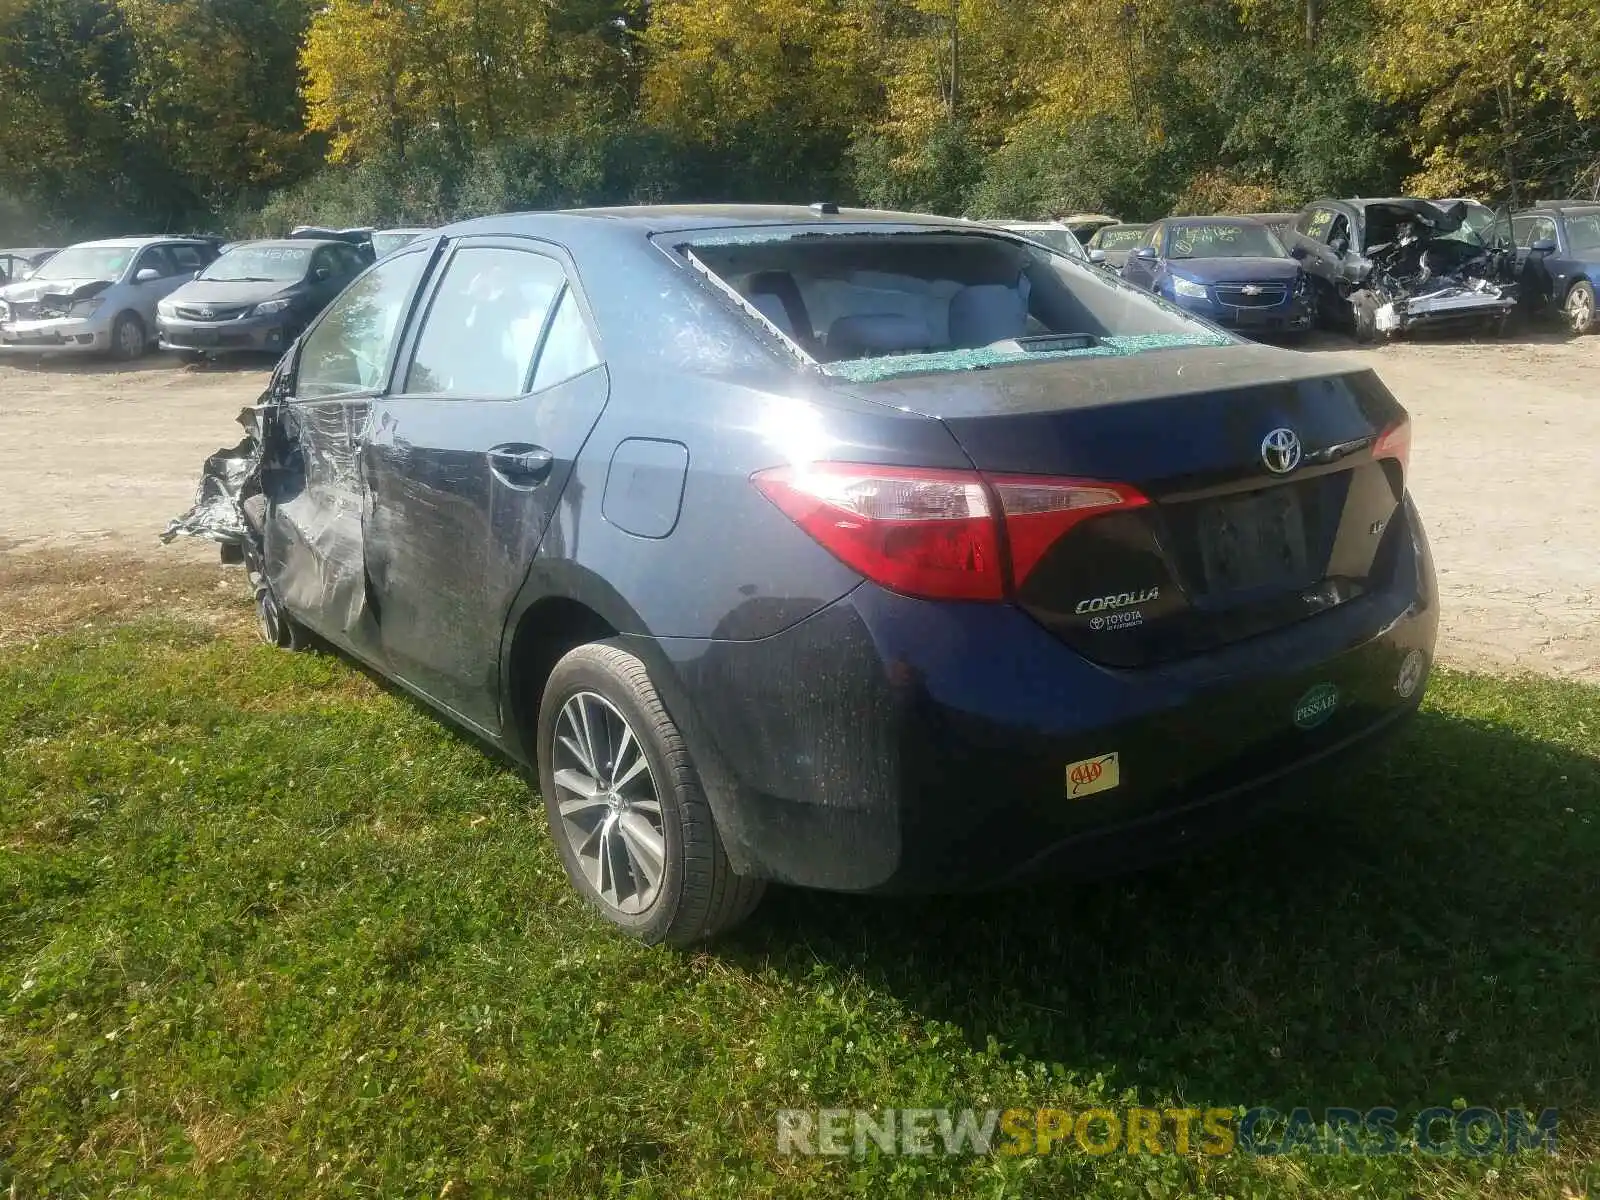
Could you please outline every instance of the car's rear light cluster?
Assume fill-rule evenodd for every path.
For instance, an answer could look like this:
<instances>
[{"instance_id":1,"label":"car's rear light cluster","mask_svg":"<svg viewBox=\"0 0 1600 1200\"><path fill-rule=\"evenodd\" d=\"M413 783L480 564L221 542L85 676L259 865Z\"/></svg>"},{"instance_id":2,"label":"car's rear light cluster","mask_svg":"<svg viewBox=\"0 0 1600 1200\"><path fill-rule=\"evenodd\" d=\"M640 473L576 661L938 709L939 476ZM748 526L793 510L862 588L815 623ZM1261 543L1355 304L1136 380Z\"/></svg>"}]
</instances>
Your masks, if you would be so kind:
<instances>
[{"instance_id":1,"label":"car's rear light cluster","mask_svg":"<svg viewBox=\"0 0 1600 1200\"><path fill-rule=\"evenodd\" d=\"M1401 417L1398 422L1384 430L1373 445L1373 457L1378 460L1393 459L1399 462L1403 481L1409 479L1409 458L1411 447L1411 425L1408 417Z\"/></svg>"},{"instance_id":2,"label":"car's rear light cluster","mask_svg":"<svg viewBox=\"0 0 1600 1200\"><path fill-rule=\"evenodd\" d=\"M1077 524L1091 517L1148 503L1144 495L1124 484L1041 477L985 477L974 471L913 468L827 462L777 468L757 473L752 481L774 504L842 562L878 584L907 595L933 599L1002 600L1009 587L1019 587L1051 546Z\"/></svg>"}]
</instances>

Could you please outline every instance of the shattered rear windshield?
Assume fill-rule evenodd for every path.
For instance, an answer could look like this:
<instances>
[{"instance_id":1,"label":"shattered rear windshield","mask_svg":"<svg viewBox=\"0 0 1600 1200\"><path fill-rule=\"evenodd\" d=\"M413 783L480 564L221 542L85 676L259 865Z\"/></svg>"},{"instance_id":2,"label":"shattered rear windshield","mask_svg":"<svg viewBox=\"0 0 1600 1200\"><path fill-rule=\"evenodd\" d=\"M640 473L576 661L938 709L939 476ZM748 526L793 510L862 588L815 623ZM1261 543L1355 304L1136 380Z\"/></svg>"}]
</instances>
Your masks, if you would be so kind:
<instances>
[{"instance_id":1,"label":"shattered rear windshield","mask_svg":"<svg viewBox=\"0 0 1600 1200\"><path fill-rule=\"evenodd\" d=\"M981 369L1045 357L1072 357L1094 352L1123 354L1196 344L1227 345L1234 340L1188 318L1175 307L1113 280L1084 260L1057 253L1037 244L974 231L915 228L788 232L768 230L704 235L677 248L735 299L751 319L779 332L795 351L830 374L857 379L936 371Z\"/></svg>"},{"instance_id":2,"label":"shattered rear windshield","mask_svg":"<svg viewBox=\"0 0 1600 1200\"><path fill-rule=\"evenodd\" d=\"M119 280L137 251L131 247L78 246L63 250L43 265L33 276L33 280Z\"/></svg>"}]
</instances>

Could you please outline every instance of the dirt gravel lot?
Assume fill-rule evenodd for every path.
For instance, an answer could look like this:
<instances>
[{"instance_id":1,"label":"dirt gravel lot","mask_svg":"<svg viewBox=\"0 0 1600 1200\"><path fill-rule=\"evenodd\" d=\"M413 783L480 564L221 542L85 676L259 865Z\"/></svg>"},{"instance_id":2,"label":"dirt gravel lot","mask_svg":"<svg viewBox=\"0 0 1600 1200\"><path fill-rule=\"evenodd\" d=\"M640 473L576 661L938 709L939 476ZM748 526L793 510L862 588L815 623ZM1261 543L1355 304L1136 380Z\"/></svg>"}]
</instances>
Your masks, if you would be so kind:
<instances>
[{"instance_id":1,"label":"dirt gravel lot","mask_svg":"<svg viewBox=\"0 0 1600 1200\"><path fill-rule=\"evenodd\" d=\"M1498 343L1409 343L1359 351L1333 339L1311 350L1371 364L1414 415L1413 490L1433 539L1444 602L1443 658L1458 665L1504 671L1526 670L1600 683L1600 395L1600 340L1537 335ZM233 419L260 392L267 374L259 368L184 369L164 357L129 367L78 363L0 364L0 591L32 594L33 623L98 609L80 590L101 588L148 599L182 580L184 588L226 589L209 546L160 547L155 535L191 501L201 459L241 435Z\"/></svg>"}]
</instances>

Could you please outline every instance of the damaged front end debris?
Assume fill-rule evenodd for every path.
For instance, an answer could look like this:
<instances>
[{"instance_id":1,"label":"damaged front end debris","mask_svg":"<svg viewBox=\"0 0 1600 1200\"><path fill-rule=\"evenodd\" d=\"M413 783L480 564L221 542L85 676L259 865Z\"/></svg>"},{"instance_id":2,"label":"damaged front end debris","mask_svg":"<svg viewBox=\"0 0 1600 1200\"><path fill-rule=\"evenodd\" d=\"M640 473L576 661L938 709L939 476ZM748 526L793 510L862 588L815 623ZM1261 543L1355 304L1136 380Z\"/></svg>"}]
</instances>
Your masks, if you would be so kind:
<instances>
[{"instance_id":1,"label":"damaged front end debris","mask_svg":"<svg viewBox=\"0 0 1600 1200\"><path fill-rule=\"evenodd\" d=\"M1465 224L1467 206L1459 202L1442 207L1423 200L1370 205L1367 210L1369 271L1350 296L1358 337L1390 336L1420 325L1475 324L1499 333L1517 306L1516 261L1512 251L1484 244Z\"/></svg>"}]
</instances>

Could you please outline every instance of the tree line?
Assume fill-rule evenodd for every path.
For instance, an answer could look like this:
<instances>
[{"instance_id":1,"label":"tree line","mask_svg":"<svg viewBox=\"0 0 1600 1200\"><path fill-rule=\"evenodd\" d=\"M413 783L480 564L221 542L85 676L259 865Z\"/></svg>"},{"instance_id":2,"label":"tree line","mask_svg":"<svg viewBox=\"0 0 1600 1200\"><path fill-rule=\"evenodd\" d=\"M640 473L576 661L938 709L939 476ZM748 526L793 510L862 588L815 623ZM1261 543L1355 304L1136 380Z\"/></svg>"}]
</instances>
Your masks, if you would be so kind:
<instances>
[{"instance_id":1,"label":"tree line","mask_svg":"<svg viewBox=\"0 0 1600 1200\"><path fill-rule=\"evenodd\" d=\"M0 0L0 241L127 229L213 228L267 234L293 223L428 223L479 212L595 203L708 199L854 202L982 216L1036 217L1075 209L1140 218L1172 211L1263 211L1294 207L1316 194L1417 193L1516 202L1553 194L1600 194L1600 29L1586 0L687 0Z\"/></svg>"}]
</instances>

